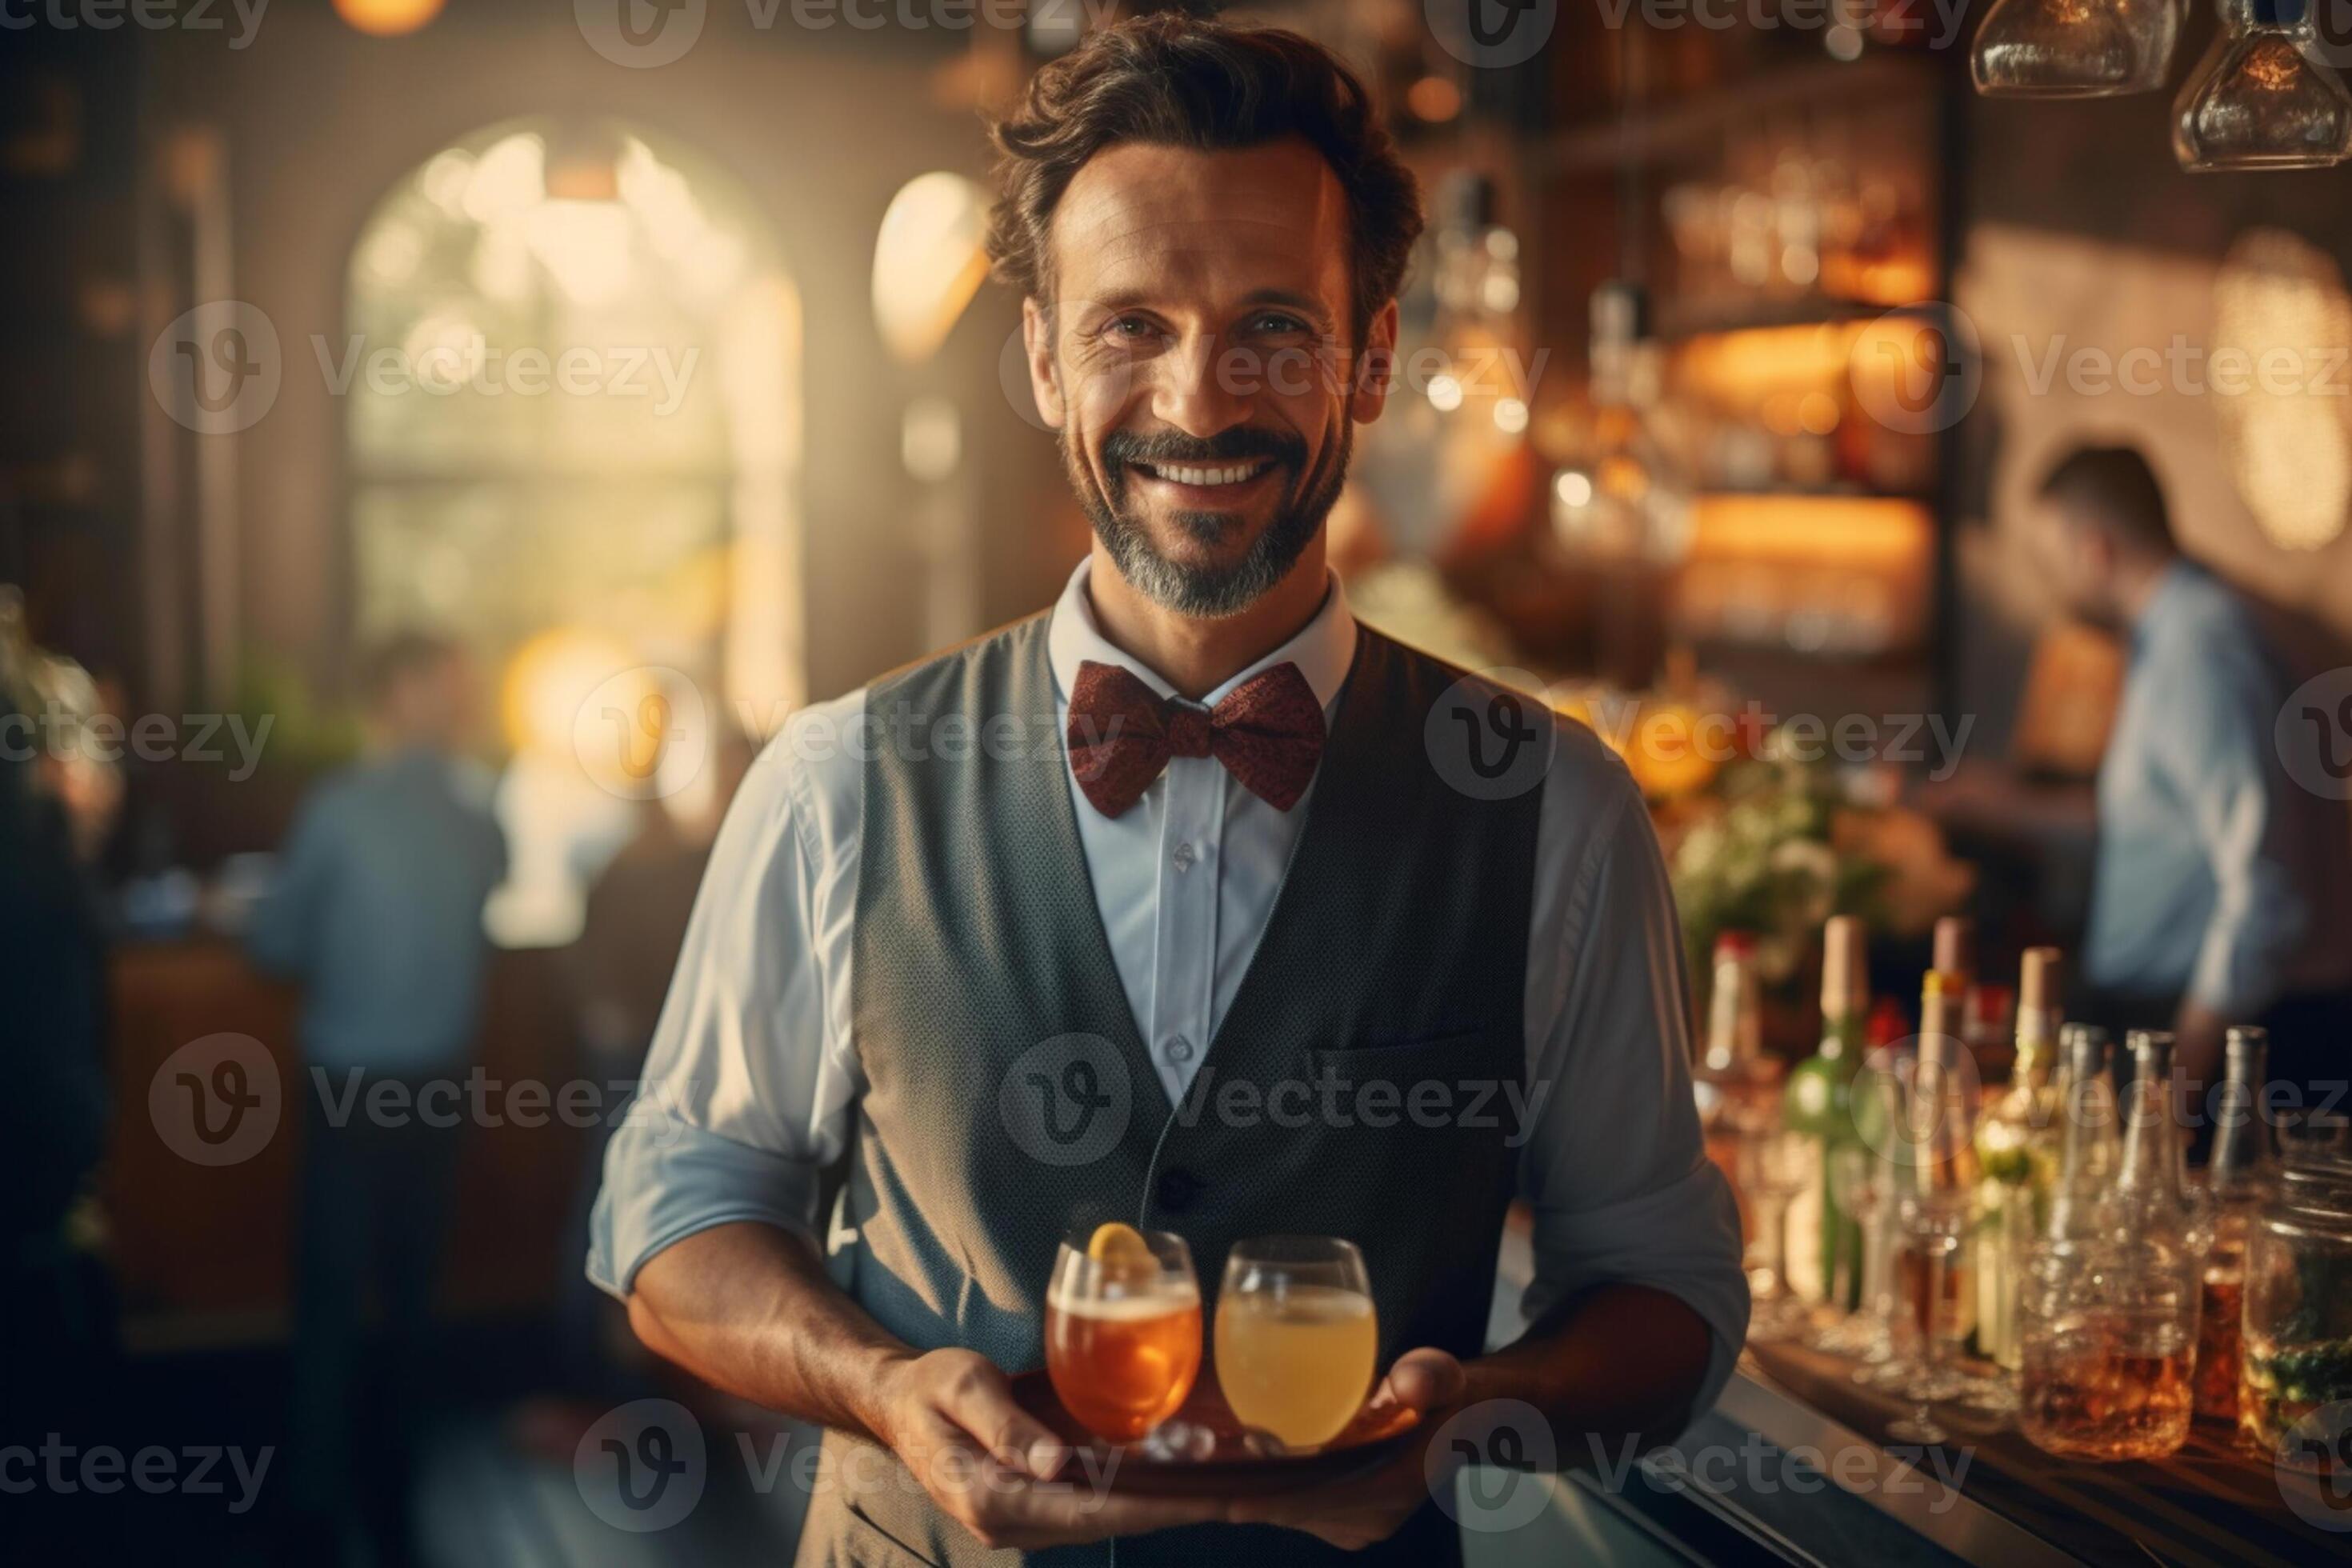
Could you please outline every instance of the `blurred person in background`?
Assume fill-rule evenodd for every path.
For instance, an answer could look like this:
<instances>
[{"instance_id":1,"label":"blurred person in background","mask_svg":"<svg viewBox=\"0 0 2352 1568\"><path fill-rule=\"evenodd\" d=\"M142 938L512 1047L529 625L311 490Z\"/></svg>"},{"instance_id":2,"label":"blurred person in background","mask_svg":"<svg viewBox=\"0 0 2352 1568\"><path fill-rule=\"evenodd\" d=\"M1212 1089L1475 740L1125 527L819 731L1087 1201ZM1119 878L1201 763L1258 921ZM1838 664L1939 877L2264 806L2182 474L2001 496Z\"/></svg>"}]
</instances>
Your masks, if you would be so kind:
<instances>
[{"instance_id":1,"label":"blurred person in background","mask_svg":"<svg viewBox=\"0 0 2352 1568\"><path fill-rule=\"evenodd\" d=\"M88 864L102 844L120 790L111 770L72 743L58 744L60 710L87 720L76 694L89 683L76 666L34 648L24 633L23 605L13 588L0 590L0 1009L4 1009L7 1090L0 1096L0 1330L6 1344L26 1352L5 1379L3 1444L58 1424L88 1424L94 1412L89 1372L112 1351L112 1294L94 1248L101 1226L93 1194L107 1132L105 926L100 898Z\"/></svg>"},{"instance_id":2,"label":"blurred person in background","mask_svg":"<svg viewBox=\"0 0 2352 1568\"><path fill-rule=\"evenodd\" d=\"M2299 679L2251 603L2178 550L2160 483L2142 455L2128 447L2082 447L2056 463L2041 483L2032 543L2070 612L2122 639L2129 655L2126 684L2096 783L2098 847L2084 968L2097 998L2093 1017L2114 1027L2174 1028L2182 1082L2209 1087L2219 1075L2225 1029L2233 1023L2268 1026L2273 1077L2304 1085L2309 1107L2343 1084L2352 1055L2352 820L2342 803L2305 787L2280 749L2313 737L2277 721Z\"/></svg>"},{"instance_id":3,"label":"blurred person in background","mask_svg":"<svg viewBox=\"0 0 2352 1568\"><path fill-rule=\"evenodd\" d=\"M457 1117L415 1097L425 1081L460 1076L473 1051L487 950L481 911L507 866L503 840L489 809L489 785L457 752L474 704L470 668L455 645L412 631L393 636L367 658L362 673L369 742L362 760L320 783L300 807L273 886L256 910L247 944L260 967L299 983L307 1113L295 1261L296 1294L289 1445L290 1549L302 1562L335 1562L367 1520L383 1544L378 1562L404 1560L406 1469L425 1377L432 1297L460 1143ZM379 1366L382 1420L362 1400L365 1309L373 1290L394 1349ZM386 1079L407 1086L406 1116L372 1118L367 1091ZM380 1432L385 1451L360 1455L354 1437ZM364 1462L372 1479L363 1497L356 1477Z\"/></svg>"}]
</instances>

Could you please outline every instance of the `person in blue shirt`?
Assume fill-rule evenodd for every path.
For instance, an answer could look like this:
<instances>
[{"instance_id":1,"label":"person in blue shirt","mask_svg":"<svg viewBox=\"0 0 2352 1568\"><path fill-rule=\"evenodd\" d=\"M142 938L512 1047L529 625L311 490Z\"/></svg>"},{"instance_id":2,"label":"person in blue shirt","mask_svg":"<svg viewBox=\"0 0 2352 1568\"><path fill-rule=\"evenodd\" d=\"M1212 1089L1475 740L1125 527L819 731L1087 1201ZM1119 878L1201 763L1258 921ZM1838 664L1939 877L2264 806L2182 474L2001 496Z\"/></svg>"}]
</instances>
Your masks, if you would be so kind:
<instances>
[{"instance_id":1,"label":"person in blue shirt","mask_svg":"<svg viewBox=\"0 0 2352 1568\"><path fill-rule=\"evenodd\" d=\"M255 911L247 947L258 966L300 984L305 1127L297 1246L289 1458L293 1531L306 1534L313 1560L333 1561L368 1513L397 1561L417 1390L428 1384L430 1308L460 1142L458 1116L424 1112L463 1106L462 1097L425 1098L425 1084L463 1080L473 1053L487 948L481 916L489 893L506 875L505 845L490 809L488 784L457 752L472 713L470 669L455 645L413 631L390 637L364 663L369 742L363 759L320 782L300 806L272 888ZM362 1405L365 1305L373 1291L394 1352L381 1366L383 1420ZM386 1079L403 1086L400 1115L373 1113L368 1092ZM383 1450L356 1454L354 1435L381 1433ZM363 1467L372 1480L363 1498L354 1481Z\"/></svg>"},{"instance_id":2,"label":"person in blue shirt","mask_svg":"<svg viewBox=\"0 0 2352 1568\"><path fill-rule=\"evenodd\" d=\"M2106 1024L2174 1028L2181 1079L2193 1094L2218 1077L2226 1027L2258 1023L2271 1029L2273 1078L2302 1084L2310 1108L2341 1089L2352 1058L2352 817L2340 796L2321 793L2295 750L2316 740L2280 716L2299 679L2253 605L2177 549L2160 482L2139 452L2126 447L2085 447L2063 458L2042 481L2033 540L2042 565L2073 613L2125 640L2129 669L2096 784L2098 849L2084 969Z\"/></svg>"}]
</instances>

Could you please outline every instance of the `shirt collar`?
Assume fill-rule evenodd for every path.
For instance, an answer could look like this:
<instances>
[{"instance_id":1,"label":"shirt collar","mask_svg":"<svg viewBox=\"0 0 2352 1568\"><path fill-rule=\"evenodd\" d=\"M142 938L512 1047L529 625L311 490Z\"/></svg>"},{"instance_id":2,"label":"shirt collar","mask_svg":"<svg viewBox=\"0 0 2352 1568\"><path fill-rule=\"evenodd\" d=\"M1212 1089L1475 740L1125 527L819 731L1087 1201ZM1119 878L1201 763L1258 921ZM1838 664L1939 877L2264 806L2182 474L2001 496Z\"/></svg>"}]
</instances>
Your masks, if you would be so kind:
<instances>
[{"instance_id":1,"label":"shirt collar","mask_svg":"<svg viewBox=\"0 0 2352 1568\"><path fill-rule=\"evenodd\" d=\"M1286 660L1296 665L1328 716L1333 710L1354 658L1358 630L1336 574L1327 573L1327 595L1316 616L1291 638L1207 694L1202 704L1212 707L1248 679ZM1171 682L1105 637L1092 608L1087 589L1093 560L1091 553L1078 562L1052 613L1048 637L1049 659L1061 700L1066 703L1082 661L1124 666L1163 698L1175 694Z\"/></svg>"}]
</instances>

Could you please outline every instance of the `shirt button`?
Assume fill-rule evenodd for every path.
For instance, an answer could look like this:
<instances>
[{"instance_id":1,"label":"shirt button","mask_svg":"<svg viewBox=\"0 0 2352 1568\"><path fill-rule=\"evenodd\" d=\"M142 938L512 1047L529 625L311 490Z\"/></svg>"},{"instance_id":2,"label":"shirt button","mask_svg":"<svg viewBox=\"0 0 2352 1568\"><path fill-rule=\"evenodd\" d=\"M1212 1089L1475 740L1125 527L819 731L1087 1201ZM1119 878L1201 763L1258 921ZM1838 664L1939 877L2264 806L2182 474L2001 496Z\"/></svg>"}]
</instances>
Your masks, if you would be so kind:
<instances>
[{"instance_id":1,"label":"shirt button","mask_svg":"<svg viewBox=\"0 0 2352 1568\"><path fill-rule=\"evenodd\" d=\"M1175 846L1171 858L1174 868L1180 873L1187 872L1195 862L1197 856L1191 841L1183 841Z\"/></svg>"},{"instance_id":2,"label":"shirt button","mask_svg":"<svg viewBox=\"0 0 2352 1568\"><path fill-rule=\"evenodd\" d=\"M1168 1214L1181 1214L1191 1208L1201 1194L1203 1184L1200 1178L1187 1169L1177 1167L1162 1173L1157 1184L1158 1205Z\"/></svg>"},{"instance_id":3,"label":"shirt button","mask_svg":"<svg viewBox=\"0 0 2352 1568\"><path fill-rule=\"evenodd\" d=\"M1187 1037L1178 1036L1171 1039L1166 1048L1169 1058L1179 1063L1190 1060L1195 1048Z\"/></svg>"}]
</instances>

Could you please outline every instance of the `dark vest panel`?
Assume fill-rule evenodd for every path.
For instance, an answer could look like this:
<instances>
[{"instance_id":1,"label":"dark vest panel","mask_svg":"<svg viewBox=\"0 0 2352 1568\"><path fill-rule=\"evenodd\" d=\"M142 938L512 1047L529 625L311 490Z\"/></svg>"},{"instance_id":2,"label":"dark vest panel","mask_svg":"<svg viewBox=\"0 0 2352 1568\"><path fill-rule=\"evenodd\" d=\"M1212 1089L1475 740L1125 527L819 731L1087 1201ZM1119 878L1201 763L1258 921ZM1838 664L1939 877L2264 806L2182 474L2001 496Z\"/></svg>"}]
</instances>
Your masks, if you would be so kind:
<instances>
[{"instance_id":1,"label":"dark vest panel","mask_svg":"<svg viewBox=\"0 0 2352 1568\"><path fill-rule=\"evenodd\" d=\"M1181 1105L1171 1106L1136 1026L1095 904L1059 734L1043 615L879 682L869 694L863 847L855 931L853 1028L866 1080L845 1202L850 1293L886 1328L919 1347L967 1346L1013 1373L1042 1365L1042 1301L1059 1241L1112 1217L1186 1237L1210 1311L1231 1246L1265 1233L1340 1235L1363 1249L1374 1290L1381 1363L1419 1344L1473 1357L1481 1349L1517 1156L1505 1086L1523 1079L1525 965L1540 791L1475 801L1441 779L1423 744L1426 716L1460 672L1363 628L1289 868L1253 961ZM1015 1562L985 1552L909 1485L823 1489L803 1545L802 1563ZM1432 1505L1382 1550L1342 1554L1295 1531L1207 1526L1118 1541L1115 1564L1450 1563L1460 1557L1452 1522ZM1032 1554L1038 1564L1112 1564L1108 1544ZM837 1474L847 1440L827 1436L827 1472Z\"/></svg>"}]
</instances>

